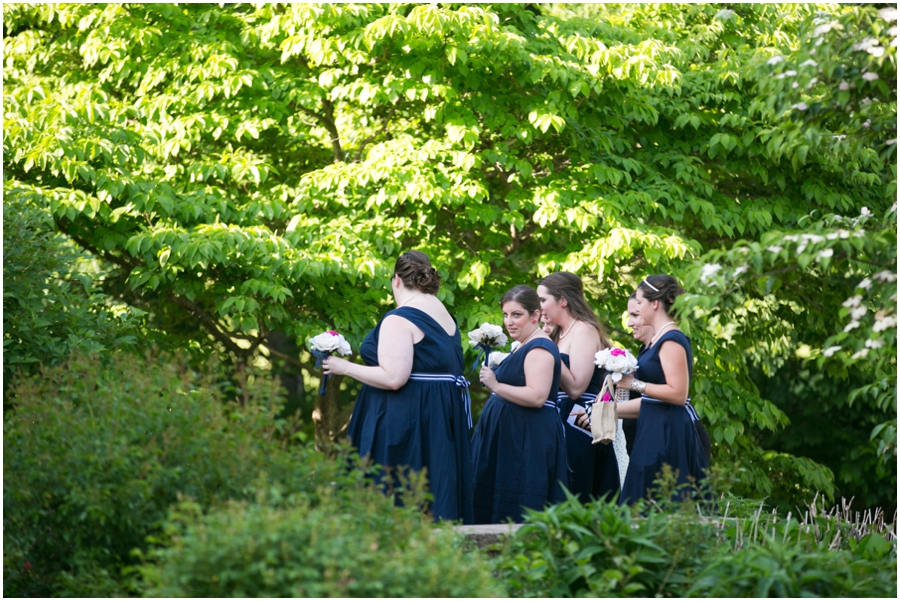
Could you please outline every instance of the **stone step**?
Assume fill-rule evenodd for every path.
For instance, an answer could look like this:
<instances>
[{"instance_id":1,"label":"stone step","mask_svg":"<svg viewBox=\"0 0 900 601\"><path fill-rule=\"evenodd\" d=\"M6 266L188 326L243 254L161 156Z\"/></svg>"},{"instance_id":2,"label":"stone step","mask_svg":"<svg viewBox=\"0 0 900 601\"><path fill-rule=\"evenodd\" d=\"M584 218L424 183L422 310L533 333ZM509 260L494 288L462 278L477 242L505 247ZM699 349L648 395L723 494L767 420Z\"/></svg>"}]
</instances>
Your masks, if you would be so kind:
<instances>
[{"instance_id":1,"label":"stone step","mask_svg":"<svg viewBox=\"0 0 900 601\"><path fill-rule=\"evenodd\" d=\"M453 527L456 531L466 536L469 540L473 541L478 548L484 548L494 544L500 541L502 537L507 536L517 531L521 526L521 524L491 524L487 525L460 525Z\"/></svg>"}]
</instances>

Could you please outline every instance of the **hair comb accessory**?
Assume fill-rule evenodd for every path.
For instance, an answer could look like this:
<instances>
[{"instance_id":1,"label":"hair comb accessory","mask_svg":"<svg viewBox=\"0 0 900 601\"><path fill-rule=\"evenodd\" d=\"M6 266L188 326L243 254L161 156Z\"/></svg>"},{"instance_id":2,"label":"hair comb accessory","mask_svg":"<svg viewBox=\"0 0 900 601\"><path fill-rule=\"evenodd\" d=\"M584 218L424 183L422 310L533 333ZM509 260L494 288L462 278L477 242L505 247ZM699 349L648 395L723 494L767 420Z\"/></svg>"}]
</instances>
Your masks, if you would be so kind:
<instances>
[{"instance_id":1,"label":"hair comb accessory","mask_svg":"<svg viewBox=\"0 0 900 601\"><path fill-rule=\"evenodd\" d=\"M642 284L645 284L655 292L659 292L659 289L654 286L651 284L645 279L642 282Z\"/></svg>"}]
</instances>

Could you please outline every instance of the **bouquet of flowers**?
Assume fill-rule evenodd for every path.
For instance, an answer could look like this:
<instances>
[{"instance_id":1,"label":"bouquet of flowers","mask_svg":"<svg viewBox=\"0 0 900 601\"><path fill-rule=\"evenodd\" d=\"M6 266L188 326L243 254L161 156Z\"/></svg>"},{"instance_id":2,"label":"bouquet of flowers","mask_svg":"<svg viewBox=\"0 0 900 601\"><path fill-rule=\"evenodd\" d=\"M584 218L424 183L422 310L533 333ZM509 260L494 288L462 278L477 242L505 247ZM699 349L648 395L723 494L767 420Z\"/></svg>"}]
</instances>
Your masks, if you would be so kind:
<instances>
[{"instance_id":1,"label":"bouquet of flowers","mask_svg":"<svg viewBox=\"0 0 900 601\"><path fill-rule=\"evenodd\" d=\"M484 353L484 365L489 366L491 353L492 349L506 345L508 340L501 327L487 323L483 323L481 327L471 331L468 334L471 345L479 349L479 355L473 366L473 371L479 362L482 353Z\"/></svg>"},{"instance_id":2,"label":"bouquet of flowers","mask_svg":"<svg viewBox=\"0 0 900 601\"><path fill-rule=\"evenodd\" d=\"M351 347L344 337L334 330L329 330L312 338L308 342L312 353L316 358L316 370L321 369L322 361L335 353L343 356L347 356L351 354ZM328 375L322 375L319 391L319 395L325 394Z\"/></svg>"},{"instance_id":3,"label":"bouquet of flowers","mask_svg":"<svg viewBox=\"0 0 900 601\"><path fill-rule=\"evenodd\" d=\"M591 429L594 438L593 443L609 444L617 439L616 435L619 428L619 422L615 400L628 400L628 391L615 389L614 383L620 381L623 375L634 371L637 366L637 359L626 350L618 348L600 350L595 355L595 365L607 370L609 374L604 381L600 391L599 408L594 412L594 403L585 408L590 417Z\"/></svg>"},{"instance_id":4,"label":"bouquet of flowers","mask_svg":"<svg viewBox=\"0 0 900 601\"><path fill-rule=\"evenodd\" d=\"M496 369L505 358L509 356L509 353L500 352L494 351L491 355L489 361L489 365L492 369Z\"/></svg>"},{"instance_id":5,"label":"bouquet of flowers","mask_svg":"<svg viewBox=\"0 0 900 601\"><path fill-rule=\"evenodd\" d=\"M623 375L632 373L637 367L637 360L629 351L615 347L610 349L604 349L595 353L595 365L606 370L609 374L609 377L613 383L619 382ZM617 390L615 394L620 395L624 394L624 398L620 397L616 400L628 400L628 390Z\"/></svg>"}]
</instances>

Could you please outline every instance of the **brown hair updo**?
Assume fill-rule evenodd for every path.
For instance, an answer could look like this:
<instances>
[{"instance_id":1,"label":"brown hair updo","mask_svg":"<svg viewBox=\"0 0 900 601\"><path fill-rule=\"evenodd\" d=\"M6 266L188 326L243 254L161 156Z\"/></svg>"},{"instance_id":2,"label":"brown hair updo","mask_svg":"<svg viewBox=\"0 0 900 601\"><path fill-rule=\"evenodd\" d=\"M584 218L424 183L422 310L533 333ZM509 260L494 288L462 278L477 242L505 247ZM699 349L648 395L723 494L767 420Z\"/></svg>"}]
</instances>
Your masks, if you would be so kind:
<instances>
[{"instance_id":1,"label":"brown hair updo","mask_svg":"<svg viewBox=\"0 0 900 601\"><path fill-rule=\"evenodd\" d=\"M539 284L545 287L550 294L558 301L562 298L566 299L568 304L566 311L577 320L583 321L594 326L599 335L602 348L608 348L612 346L599 320L584 298L582 280L576 275L569 272L556 272L542 279ZM558 342L560 330L557 326L551 337L554 342Z\"/></svg>"},{"instance_id":2,"label":"brown hair updo","mask_svg":"<svg viewBox=\"0 0 900 601\"><path fill-rule=\"evenodd\" d=\"M512 301L519 303L530 315L536 311L540 311L540 301L535 290L529 286L525 285L517 285L504 294L500 302L501 309L505 303Z\"/></svg>"},{"instance_id":3,"label":"brown hair updo","mask_svg":"<svg viewBox=\"0 0 900 601\"><path fill-rule=\"evenodd\" d=\"M394 274L400 277L406 288L420 291L427 294L436 294L439 290L441 282L441 277L433 267L427 255L421 251L411 250L401 255L395 263Z\"/></svg>"},{"instance_id":4,"label":"brown hair updo","mask_svg":"<svg viewBox=\"0 0 900 601\"><path fill-rule=\"evenodd\" d=\"M676 297L686 292L671 275L659 274L655 274L646 277L639 285L638 287L643 293L644 298L649 301L654 301L659 300L665 313L674 317L677 316L670 311Z\"/></svg>"}]
</instances>

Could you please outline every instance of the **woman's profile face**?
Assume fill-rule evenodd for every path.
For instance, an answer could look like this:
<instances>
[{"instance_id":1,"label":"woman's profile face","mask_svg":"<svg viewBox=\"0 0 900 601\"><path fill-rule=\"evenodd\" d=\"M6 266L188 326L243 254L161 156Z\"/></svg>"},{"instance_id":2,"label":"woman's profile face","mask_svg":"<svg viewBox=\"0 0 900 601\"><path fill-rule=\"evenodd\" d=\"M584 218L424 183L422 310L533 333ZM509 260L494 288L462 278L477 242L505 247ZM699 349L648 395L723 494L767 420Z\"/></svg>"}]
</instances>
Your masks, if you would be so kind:
<instances>
[{"instance_id":1,"label":"woman's profile face","mask_svg":"<svg viewBox=\"0 0 900 601\"><path fill-rule=\"evenodd\" d=\"M653 319L656 311L653 306L654 302L646 299L642 288L638 288L636 295L636 299L638 312L642 320L642 325L653 323Z\"/></svg>"},{"instance_id":2,"label":"woman's profile face","mask_svg":"<svg viewBox=\"0 0 900 601\"><path fill-rule=\"evenodd\" d=\"M567 311L561 304L562 298L556 299L545 286L539 285L536 291L540 301L542 320L544 324L553 326L560 325L560 319Z\"/></svg>"},{"instance_id":3,"label":"woman's profile face","mask_svg":"<svg viewBox=\"0 0 900 601\"><path fill-rule=\"evenodd\" d=\"M646 342L645 337L643 333L645 329L643 325L643 320L640 314L637 299L629 298L627 305L628 317L626 326L632 329L634 338L639 341Z\"/></svg>"},{"instance_id":4,"label":"woman's profile face","mask_svg":"<svg viewBox=\"0 0 900 601\"><path fill-rule=\"evenodd\" d=\"M535 327L537 327L536 318L529 314L527 310L519 303L515 301L506 301L502 306L504 324L511 338L520 341L533 333Z\"/></svg>"}]
</instances>

